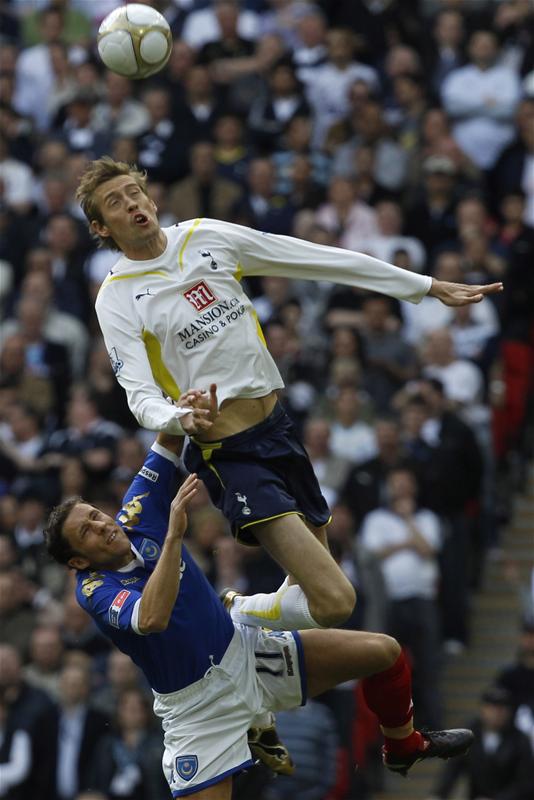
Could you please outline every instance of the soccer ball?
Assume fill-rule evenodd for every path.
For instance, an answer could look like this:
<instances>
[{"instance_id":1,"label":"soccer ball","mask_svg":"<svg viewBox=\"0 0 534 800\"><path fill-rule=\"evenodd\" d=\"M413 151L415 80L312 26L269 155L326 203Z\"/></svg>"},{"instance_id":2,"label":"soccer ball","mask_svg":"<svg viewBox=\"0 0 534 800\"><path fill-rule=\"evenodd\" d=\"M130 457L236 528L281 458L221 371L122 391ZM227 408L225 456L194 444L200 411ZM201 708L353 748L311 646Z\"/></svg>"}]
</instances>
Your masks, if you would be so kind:
<instances>
[{"instance_id":1,"label":"soccer ball","mask_svg":"<svg viewBox=\"0 0 534 800\"><path fill-rule=\"evenodd\" d=\"M112 71L128 78L137 79L145 78L160 71L168 60L172 49L172 38L169 25L163 15L150 6L139 3L132 3L113 10L101 23L98 33L98 52L104 64Z\"/></svg>"}]
</instances>

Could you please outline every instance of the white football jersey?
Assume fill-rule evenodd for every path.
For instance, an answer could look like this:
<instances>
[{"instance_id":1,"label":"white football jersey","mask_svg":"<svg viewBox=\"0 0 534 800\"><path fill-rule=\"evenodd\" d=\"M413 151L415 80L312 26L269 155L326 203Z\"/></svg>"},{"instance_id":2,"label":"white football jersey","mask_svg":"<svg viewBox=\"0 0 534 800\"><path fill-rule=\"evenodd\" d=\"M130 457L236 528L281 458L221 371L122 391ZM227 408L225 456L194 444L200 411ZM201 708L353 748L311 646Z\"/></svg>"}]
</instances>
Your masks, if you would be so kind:
<instances>
[{"instance_id":1,"label":"white football jersey","mask_svg":"<svg viewBox=\"0 0 534 800\"><path fill-rule=\"evenodd\" d=\"M366 255L338 248L321 246L291 237L263 233L235 224L203 218L184 222L164 229L168 245L161 255L151 260L133 261L122 255L102 284L96 302L96 311L116 377L127 393L128 403L139 424L146 428L181 435L180 418L186 411L170 404L165 398L178 399L182 391L192 388L207 388L211 382L217 383L219 403L231 397L258 398L284 386L281 376L268 350L252 303L241 288L241 277L271 275L298 279L325 280L359 287L418 303L430 289L431 278L401 269Z\"/></svg>"}]
</instances>

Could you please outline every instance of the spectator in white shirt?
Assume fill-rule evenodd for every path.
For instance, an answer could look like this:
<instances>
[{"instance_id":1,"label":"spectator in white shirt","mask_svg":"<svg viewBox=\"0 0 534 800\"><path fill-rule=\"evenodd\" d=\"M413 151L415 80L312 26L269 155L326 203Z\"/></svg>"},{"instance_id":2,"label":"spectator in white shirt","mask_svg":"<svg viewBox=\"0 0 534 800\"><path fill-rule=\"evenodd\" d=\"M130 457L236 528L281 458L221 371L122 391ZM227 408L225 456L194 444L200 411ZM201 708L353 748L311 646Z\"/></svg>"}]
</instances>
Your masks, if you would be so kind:
<instances>
[{"instance_id":1,"label":"spectator in white shirt","mask_svg":"<svg viewBox=\"0 0 534 800\"><path fill-rule=\"evenodd\" d=\"M377 258L393 263L397 251L404 250L408 253L412 270L418 272L424 271L426 256L425 249L418 238L402 236L403 222L403 214L400 204L392 200L383 200L375 205L376 219L379 231L378 236L359 240L347 237L347 243L350 249L366 252Z\"/></svg>"},{"instance_id":2,"label":"spectator in white shirt","mask_svg":"<svg viewBox=\"0 0 534 800\"><path fill-rule=\"evenodd\" d=\"M350 112L349 91L352 84L361 79L375 90L379 87L378 75L373 68L353 60L355 45L355 39L352 31L343 29L331 29L328 34L327 39L329 59L324 65L314 70L307 85L307 97L315 112L316 126L314 137L314 146L320 146L324 141L330 127ZM307 75L301 75L303 81L307 80Z\"/></svg>"},{"instance_id":3,"label":"spectator in white shirt","mask_svg":"<svg viewBox=\"0 0 534 800\"><path fill-rule=\"evenodd\" d=\"M348 386L340 389L334 405L335 416L331 426L330 449L333 454L349 461L353 464L360 464L374 457L377 453L377 447L375 434L371 425L361 419L362 403L360 393L354 388Z\"/></svg>"},{"instance_id":4,"label":"spectator in white shirt","mask_svg":"<svg viewBox=\"0 0 534 800\"><path fill-rule=\"evenodd\" d=\"M399 467L390 471L386 485L387 503L382 507L368 513L362 522L361 535L362 548L378 560L383 579L388 608L386 630L411 651L414 665L414 690L418 719L432 727L439 726L440 707L438 681L439 626L436 599L439 573L437 555L441 545L441 524L438 516L430 510L417 507L418 485L414 474L409 468Z\"/></svg>"},{"instance_id":5,"label":"spectator in white shirt","mask_svg":"<svg viewBox=\"0 0 534 800\"><path fill-rule=\"evenodd\" d=\"M456 356L452 334L448 329L442 328L429 333L422 349L423 369L423 375L428 378L434 378L442 382L446 396L457 410L462 419L473 428L481 443L487 444L488 432L489 409L483 402L484 381L481 369L470 361Z\"/></svg>"},{"instance_id":6,"label":"spectator in white shirt","mask_svg":"<svg viewBox=\"0 0 534 800\"><path fill-rule=\"evenodd\" d=\"M471 63L464 67L452 71L442 86L442 101L447 112L455 121L453 134L460 147L480 169L488 170L493 167L503 149L514 138L513 115L520 98L520 83L517 74L509 67L498 63L498 40L492 31L476 30L469 41L469 55Z\"/></svg>"},{"instance_id":7,"label":"spectator in white shirt","mask_svg":"<svg viewBox=\"0 0 534 800\"><path fill-rule=\"evenodd\" d=\"M214 0L211 8L205 8L191 12L186 19L182 33L182 39L196 51L209 42L220 39L220 27L217 15L217 5L240 5L234 0ZM237 26L238 35L249 40L256 40L260 34L259 18L257 14L249 10L244 9L239 11Z\"/></svg>"}]
</instances>

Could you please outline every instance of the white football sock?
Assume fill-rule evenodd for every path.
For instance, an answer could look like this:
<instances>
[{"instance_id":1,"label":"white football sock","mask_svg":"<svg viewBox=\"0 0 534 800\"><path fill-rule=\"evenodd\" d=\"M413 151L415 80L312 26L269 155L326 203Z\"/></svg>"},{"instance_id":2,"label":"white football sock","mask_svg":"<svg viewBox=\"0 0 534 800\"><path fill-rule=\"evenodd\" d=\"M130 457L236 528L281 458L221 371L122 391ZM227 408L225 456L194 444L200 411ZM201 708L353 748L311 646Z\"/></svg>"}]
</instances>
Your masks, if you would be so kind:
<instances>
[{"instance_id":1,"label":"white football sock","mask_svg":"<svg viewBox=\"0 0 534 800\"><path fill-rule=\"evenodd\" d=\"M272 726L275 722L275 715L271 712L264 712L256 715L253 719L250 725L251 728L255 728L264 729Z\"/></svg>"},{"instance_id":2,"label":"white football sock","mask_svg":"<svg viewBox=\"0 0 534 800\"><path fill-rule=\"evenodd\" d=\"M308 605L308 600L299 585L288 585L288 577L276 592L267 594L262 593L249 596L238 596L234 599L230 612L232 618L234 622L252 626L265 627L274 630L300 630L322 627L312 618Z\"/></svg>"}]
</instances>

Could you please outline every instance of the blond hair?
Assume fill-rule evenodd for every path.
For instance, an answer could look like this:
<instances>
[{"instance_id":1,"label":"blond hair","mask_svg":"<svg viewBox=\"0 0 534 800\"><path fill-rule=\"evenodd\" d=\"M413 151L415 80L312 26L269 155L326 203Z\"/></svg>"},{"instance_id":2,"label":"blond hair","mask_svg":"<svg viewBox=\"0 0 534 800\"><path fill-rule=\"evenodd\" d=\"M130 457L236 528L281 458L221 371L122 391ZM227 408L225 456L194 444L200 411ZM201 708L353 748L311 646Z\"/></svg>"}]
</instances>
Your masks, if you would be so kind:
<instances>
[{"instance_id":1,"label":"blond hair","mask_svg":"<svg viewBox=\"0 0 534 800\"><path fill-rule=\"evenodd\" d=\"M94 220L101 224L105 224L102 214L94 198L94 192L102 184L116 177L128 175L133 178L142 191L147 194L147 174L137 169L136 165L115 161L110 156L105 156L97 160L92 161L82 174L76 193L76 197L89 223L91 233L98 243L99 247L119 251L119 247L112 237L102 237L91 228L91 224Z\"/></svg>"}]
</instances>

